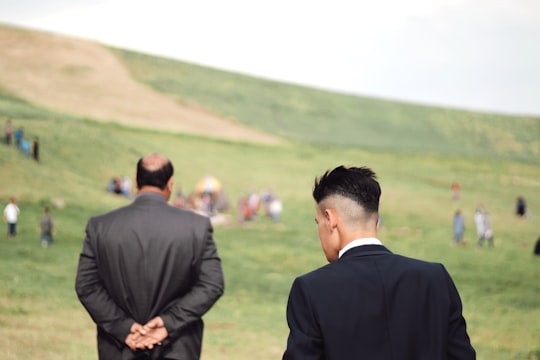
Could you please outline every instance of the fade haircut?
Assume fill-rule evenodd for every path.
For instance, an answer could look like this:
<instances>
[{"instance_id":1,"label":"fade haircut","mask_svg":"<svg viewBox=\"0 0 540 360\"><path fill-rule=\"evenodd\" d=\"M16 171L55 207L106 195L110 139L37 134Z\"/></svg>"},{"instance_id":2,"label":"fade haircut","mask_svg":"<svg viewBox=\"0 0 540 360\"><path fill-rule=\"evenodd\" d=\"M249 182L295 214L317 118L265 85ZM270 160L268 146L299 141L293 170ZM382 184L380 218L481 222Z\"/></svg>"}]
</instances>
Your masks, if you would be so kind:
<instances>
[{"instance_id":1,"label":"fade haircut","mask_svg":"<svg viewBox=\"0 0 540 360\"><path fill-rule=\"evenodd\" d=\"M156 162L152 162L150 165L145 161L146 157L142 157L137 164L137 186L140 190L144 186L151 186L159 188L161 190L165 189L169 180L172 176L174 172L173 166L171 162L167 159L163 158L164 162L161 166L154 169Z\"/></svg>"},{"instance_id":2,"label":"fade haircut","mask_svg":"<svg viewBox=\"0 0 540 360\"><path fill-rule=\"evenodd\" d=\"M313 193L313 197L317 204L332 196L341 196L350 199L363 208L368 213L378 213L381 190L380 186L376 179L376 175L370 168L364 167L353 167L347 168L343 166L339 166L330 171L326 171L321 177L315 179Z\"/></svg>"}]
</instances>

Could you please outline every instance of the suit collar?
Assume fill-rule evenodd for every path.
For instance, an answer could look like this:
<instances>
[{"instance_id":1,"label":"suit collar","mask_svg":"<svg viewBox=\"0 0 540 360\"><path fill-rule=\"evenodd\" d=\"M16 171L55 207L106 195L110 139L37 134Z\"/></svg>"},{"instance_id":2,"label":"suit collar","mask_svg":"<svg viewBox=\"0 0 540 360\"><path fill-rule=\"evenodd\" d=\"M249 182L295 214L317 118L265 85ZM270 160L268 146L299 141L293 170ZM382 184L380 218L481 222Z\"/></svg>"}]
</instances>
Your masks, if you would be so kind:
<instances>
[{"instance_id":1,"label":"suit collar","mask_svg":"<svg viewBox=\"0 0 540 360\"><path fill-rule=\"evenodd\" d=\"M138 194L134 201L137 203L142 202L152 201L156 201L167 202L167 200L161 195L156 193L148 192L143 192L145 193Z\"/></svg>"},{"instance_id":2,"label":"suit collar","mask_svg":"<svg viewBox=\"0 0 540 360\"><path fill-rule=\"evenodd\" d=\"M352 248L344 253L341 257L340 260L353 257L365 256L378 255L387 255L393 253L383 245L363 245L365 246L360 246Z\"/></svg>"},{"instance_id":3,"label":"suit collar","mask_svg":"<svg viewBox=\"0 0 540 360\"><path fill-rule=\"evenodd\" d=\"M348 243L344 248L339 251L339 257L340 257L346 252L351 249L355 247L369 245L382 245L381 241L378 239L374 237L369 237L371 238L359 238Z\"/></svg>"}]
</instances>

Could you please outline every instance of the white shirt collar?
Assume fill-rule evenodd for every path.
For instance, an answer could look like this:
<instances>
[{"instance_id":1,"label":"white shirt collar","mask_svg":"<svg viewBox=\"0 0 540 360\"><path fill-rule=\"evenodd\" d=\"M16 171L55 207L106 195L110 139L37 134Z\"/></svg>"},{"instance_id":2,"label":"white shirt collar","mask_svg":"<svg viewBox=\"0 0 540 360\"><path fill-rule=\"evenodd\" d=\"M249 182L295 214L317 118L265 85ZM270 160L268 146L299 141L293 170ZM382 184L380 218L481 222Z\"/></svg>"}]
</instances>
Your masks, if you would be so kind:
<instances>
[{"instance_id":1,"label":"white shirt collar","mask_svg":"<svg viewBox=\"0 0 540 360\"><path fill-rule=\"evenodd\" d=\"M345 246L344 248L339 251L339 258L347 251L355 247L367 245L382 245L382 242L376 238L360 238L362 239L357 239L352 241Z\"/></svg>"}]
</instances>

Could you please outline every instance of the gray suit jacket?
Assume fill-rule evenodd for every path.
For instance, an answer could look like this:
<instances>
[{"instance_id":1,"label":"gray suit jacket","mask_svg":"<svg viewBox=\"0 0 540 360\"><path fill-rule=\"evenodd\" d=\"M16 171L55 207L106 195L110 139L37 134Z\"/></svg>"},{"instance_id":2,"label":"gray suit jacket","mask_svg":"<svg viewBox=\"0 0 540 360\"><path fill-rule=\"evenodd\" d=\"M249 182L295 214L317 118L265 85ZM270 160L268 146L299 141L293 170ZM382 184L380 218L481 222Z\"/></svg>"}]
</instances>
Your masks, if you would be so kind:
<instances>
[{"instance_id":1,"label":"gray suit jacket","mask_svg":"<svg viewBox=\"0 0 540 360\"><path fill-rule=\"evenodd\" d=\"M161 195L150 193L145 193L138 196L132 204L92 218L88 222L76 279L76 291L80 300L96 324L98 331L98 351L100 359L136 359L141 358L156 359L164 357L168 359L199 359L200 355L203 329L202 317L223 293L224 285L221 263L213 238L213 229L208 218L170 206ZM169 333L168 339L161 345L151 350L132 352L124 343L133 322L144 324L156 316L161 316Z\"/></svg>"}]
</instances>

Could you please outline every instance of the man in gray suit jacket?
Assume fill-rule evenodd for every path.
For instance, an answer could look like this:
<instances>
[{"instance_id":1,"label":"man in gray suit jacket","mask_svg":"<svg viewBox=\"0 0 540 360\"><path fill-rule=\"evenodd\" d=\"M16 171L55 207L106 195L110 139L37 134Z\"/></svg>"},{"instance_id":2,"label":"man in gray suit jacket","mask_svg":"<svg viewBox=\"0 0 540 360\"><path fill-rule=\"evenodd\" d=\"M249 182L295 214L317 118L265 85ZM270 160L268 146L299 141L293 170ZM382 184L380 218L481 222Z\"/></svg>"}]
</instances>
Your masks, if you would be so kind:
<instances>
[{"instance_id":1,"label":"man in gray suit jacket","mask_svg":"<svg viewBox=\"0 0 540 360\"><path fill-rule=\"evenodd\" d=\"M221 264L213 237L213 230L209 219L193 212L172 207L167 202L171 195L173 183L173 167L170 161L162 155L154 153L141 158L137 165L136 184L139 192L132 204L92 218L88 222L76 279L76 293L97 326L99 359L103 360L124 359L200 359L203 328L202 317L213 305L223 293L224 282Z\"/></svg>"},{"instance_id":2,"label":"man in gray suit jacket","mask_svg":"<svg viewBox=\"0 0 540 360\"><path fill-rule=\"evenodd\" d=\"M290 331L286 350L283 356L283 360L360 360L437 360L450 359L471 360L476 358L475 351L471 345L462 313L462 304L457 290L450 276L442 264L431 263L393 254L376 238L379 222L378 210L381 191L375 175L370 168L347 168L340 166L316 179L313 196L317 204L316 215L319 236L323 250L330 264L295 279L290 292L287 310L287 318Z\"/></svg>"}]
</instances>

